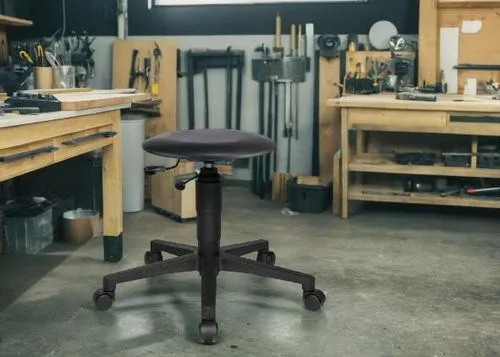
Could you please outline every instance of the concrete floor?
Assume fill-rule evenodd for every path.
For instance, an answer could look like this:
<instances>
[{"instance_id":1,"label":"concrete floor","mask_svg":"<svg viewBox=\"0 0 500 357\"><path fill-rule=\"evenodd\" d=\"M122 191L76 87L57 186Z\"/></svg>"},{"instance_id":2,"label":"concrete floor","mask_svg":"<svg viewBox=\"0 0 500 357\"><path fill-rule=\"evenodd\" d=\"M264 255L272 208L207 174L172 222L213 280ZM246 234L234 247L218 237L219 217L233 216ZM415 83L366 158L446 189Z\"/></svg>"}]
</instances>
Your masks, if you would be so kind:
<instances>
[{"instance_id":1,"label":"concrete floor","mask_svg":"<svg viewBox=\"0 0 500 357\"><path fill-rule=\"evenodd\" d=\"M148 211L127 215L125 221L125 258L117 265L102 263L102 242L97 239L78 249L56 243L46 254L23 258L0 256L0 356L105 357L160 356L271 356L428 357L439 356L462 357L499 357L500 350L500 221L494 217L467 217L463 215L368 209L346 221L332 217L330 213L314 215L282 216L279 205L258 200L239 187L225 190L223 240L226 244L267 237L278 254L278 264L316 274L318 284L329 296L322 312L313 313L303 310L300 286L259 278L221 272L219 283L218 315L221 331L221 342L215 346L202 346L195 343L199 318L199 281L197 273L158 278L119 286L115 304L109 312L95 312L90 299L103 274L142 264L143 254L150 239L162 237L181 242L194 243L195 223L178 224Z\"/></svg>"}]
</instances>

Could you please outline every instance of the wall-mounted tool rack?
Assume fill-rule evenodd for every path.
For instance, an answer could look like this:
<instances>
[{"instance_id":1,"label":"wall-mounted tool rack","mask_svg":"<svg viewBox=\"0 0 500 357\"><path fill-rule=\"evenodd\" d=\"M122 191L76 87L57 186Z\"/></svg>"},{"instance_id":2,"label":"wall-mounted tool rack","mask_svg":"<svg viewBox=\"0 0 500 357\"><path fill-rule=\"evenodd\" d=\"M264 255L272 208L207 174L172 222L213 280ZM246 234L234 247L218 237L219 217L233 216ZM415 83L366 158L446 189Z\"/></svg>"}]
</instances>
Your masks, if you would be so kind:
<instances>
[{"instance_id":1,"label":"wall-mounted tool rack","mask_svg":"<svg viewBox=\"0 0 500 357\"><path fill-rule=\"evenodd\" d=\"M304 82L310 66L310 59L307 55L307 46L305 32L302 25L291 25L290 44L288 52L282 44L281 19L279 13L276 18L274 47L270 48L264 45L257 47L252 62L252 78L259 83L259 133L273 139L278 144L278 135L279 107L283 106L284 127L281 135L287 140L287 157L286 172L291 173L292 139L299 140L299 84ZM272 175L278 171L277 158L277 149L275 152L253 160L252 169L252 192L263 198L271 194L272 186ZM283 92L283 103L279 103L279 93L281 87ZM267 101L266 98L266 83L267 85Z\"/></svg>"}]
</instances>

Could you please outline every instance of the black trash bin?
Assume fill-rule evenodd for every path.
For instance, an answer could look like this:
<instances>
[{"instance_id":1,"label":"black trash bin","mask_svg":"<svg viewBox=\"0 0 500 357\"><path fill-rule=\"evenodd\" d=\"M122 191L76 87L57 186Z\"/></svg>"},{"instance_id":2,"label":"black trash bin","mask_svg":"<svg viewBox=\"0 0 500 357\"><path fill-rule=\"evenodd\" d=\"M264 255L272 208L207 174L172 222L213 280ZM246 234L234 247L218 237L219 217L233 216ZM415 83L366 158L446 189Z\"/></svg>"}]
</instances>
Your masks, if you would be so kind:
<instances>
[{"instance_id":1,"label":"black trash bin","mask_svg":"<svg viewBox=\"0 0 500 357\"><path fill-rule=\"evenodd\" d=\"M332 204L332 187L331 183L325 184L299 184L297 181L297 177L293 177L287 181L287 204L289 209L296 212L305 213L321 213L326 211Z\"/></svg>"}]
</instances>

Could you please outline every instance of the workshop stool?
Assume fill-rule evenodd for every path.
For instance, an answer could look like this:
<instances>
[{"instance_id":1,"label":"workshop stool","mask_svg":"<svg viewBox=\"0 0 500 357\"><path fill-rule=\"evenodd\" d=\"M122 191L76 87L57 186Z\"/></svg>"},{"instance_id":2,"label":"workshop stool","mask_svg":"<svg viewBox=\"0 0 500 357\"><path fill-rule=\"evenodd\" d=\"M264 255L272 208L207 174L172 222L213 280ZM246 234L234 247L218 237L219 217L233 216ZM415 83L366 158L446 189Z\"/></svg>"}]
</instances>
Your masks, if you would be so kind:
<instances>
[{"instance_id":1,"label":"workshop stool","mask_svg":"<svg viewBox=\"0 0 500 357\"><path fill-rule=\"evenodd\" d=\"M273 151L276 146L274 142L263 136L236 130L218 129L201 129L175 132L159 135L145 141L143 147L146 152L156 155L204 163L199 173L192 178L176 184L177 189L182 189L185 184L196 177L197 240L198 247L156 240L152 241L150 250L145 255L145 266L131 269L108 275L103 278L103 287L95 292L93 300L98 310L106 310L110 308L115 298L116 284L163 275L182 272L198 271L201 276L201 322L199 326L200 341L205 344L215 344L219 326L216 321L216 281L219 271L246 273L301 284L303 292L303 298L306 309L313 311L319 310L326 300L325 293L315 288L315 278L310 275L275 266L275 254L269 250L269 243L265 240L259 240L220 247L221 231L222 192L221 178L214 163L218 161L232 160L259 156ZM241 257L257 251L257 259L253 260ZM162 252L177 256L168 260L163 260Z\"/></svg>"}]
</instances>

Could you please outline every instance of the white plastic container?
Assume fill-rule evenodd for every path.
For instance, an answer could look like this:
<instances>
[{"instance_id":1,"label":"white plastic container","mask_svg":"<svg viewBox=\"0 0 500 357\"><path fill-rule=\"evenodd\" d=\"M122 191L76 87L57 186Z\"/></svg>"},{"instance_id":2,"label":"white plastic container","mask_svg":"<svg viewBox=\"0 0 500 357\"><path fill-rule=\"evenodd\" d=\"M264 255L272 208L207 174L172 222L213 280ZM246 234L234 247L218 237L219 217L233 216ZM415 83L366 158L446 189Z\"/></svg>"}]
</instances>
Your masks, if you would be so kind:
<instances>
[{"instance_id":1,"label":"white plastic container","mask_svg":"<svg viewBox=\"0 0 500 357\"><path fill-rule=\"evenodd\" d=\"M123 212L138 212L144 210L144 174L145 158L142 144L145 139L145 116L140 114L122 113L121 123L122 127L122 166L123 188Z\"/></svg>"}]
</instances>

